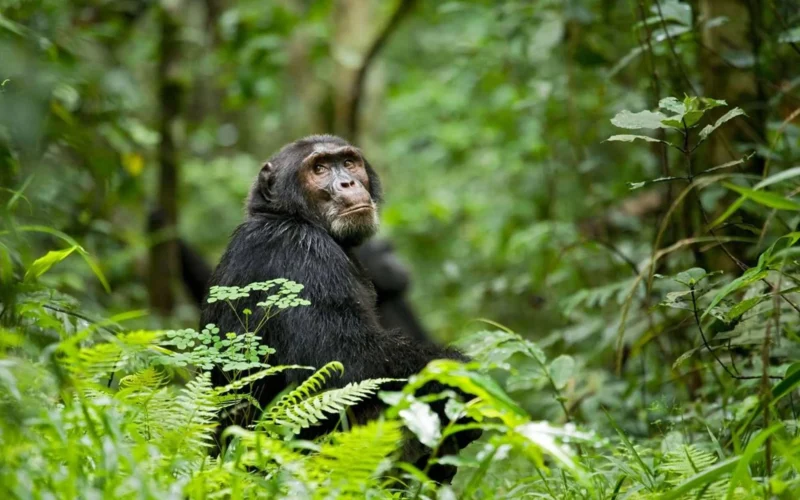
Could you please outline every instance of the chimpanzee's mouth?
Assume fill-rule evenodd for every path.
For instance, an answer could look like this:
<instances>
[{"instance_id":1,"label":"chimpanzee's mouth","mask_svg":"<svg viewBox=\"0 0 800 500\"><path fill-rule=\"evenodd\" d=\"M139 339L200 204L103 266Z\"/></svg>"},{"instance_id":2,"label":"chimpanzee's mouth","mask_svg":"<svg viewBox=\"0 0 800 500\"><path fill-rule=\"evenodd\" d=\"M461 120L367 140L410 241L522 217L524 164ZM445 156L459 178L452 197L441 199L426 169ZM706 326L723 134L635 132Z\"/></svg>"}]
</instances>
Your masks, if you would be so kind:
<instances>
[{"instance_id":1,"label":"chimpanzee's mouth","mask_svg":"<svg viewBox=\"0 0 800 500\"><path fill-rule=\"evenodd\" d=\"M339 214L341 216L348 215L364 211L372 211L373 207L368 204L361 204L350 208L344 211Z\"/></svg>"}]
</instances>

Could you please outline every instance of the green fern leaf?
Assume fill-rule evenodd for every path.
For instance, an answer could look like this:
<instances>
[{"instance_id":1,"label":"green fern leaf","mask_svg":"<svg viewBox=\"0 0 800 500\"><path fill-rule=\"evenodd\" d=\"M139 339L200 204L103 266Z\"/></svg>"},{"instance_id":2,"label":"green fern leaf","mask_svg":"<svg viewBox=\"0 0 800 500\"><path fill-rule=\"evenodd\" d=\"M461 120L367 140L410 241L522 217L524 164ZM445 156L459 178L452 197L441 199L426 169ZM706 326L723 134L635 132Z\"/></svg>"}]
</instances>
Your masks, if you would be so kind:
<instances>
[{"instance_id":1,"label":"green fern leaf","mask_svg":"<svg viewBox=\"0 0 800 500\"><path fill-rule=\"evenodd\" d=\"M379 390L381 385L387 382L395 381L397 379L370 379L355 383L351 383L342 388L330 390L310 397L290 405L285 405L278 409L273 408L265 416L262 423L280 425L288 427L295 433L316 424L332 415L337 415L343 410L372 396Z\"/></svg>"},{"instance_id":2,"label":"green fern leaf","mask_svg":"<svg viewBox=\"0 0 800 500\"><path fill-rule=\"evenodd\" d=\"M402 442L401 424L396 421L377 420L362 426L358 426L347 432L334 433L326 443L322 445L320 452L309 460L307 467L310 477L321 481L315 493L318 498L339 498L358 495L374 484L376 479L387 470L391 463L387 458L398 449Z\"/></svg>"}]
</instances>

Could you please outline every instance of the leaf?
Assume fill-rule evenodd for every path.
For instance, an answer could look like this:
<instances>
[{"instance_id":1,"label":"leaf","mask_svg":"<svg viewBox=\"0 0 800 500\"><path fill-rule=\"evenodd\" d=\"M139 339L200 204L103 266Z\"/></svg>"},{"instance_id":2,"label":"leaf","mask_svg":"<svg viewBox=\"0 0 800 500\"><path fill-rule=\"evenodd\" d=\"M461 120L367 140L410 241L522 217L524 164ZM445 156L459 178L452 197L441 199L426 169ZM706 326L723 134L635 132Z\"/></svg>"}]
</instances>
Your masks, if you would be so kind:
<instances>
[{"instance_id":1,"label":"leaf","mask_svg":"<svg viewBox=\"0 0 800 500\"><path fill-rule=\"evenodd\" d=\"M729 183L721 183L726 187L761 205L780 210L800 211L800 203L794 201L773 193L747 188Z\"/></svg>"},{"instance_id":2,"label":"leaf","mask_svg":"<svg viewBox=\"0 0 800 500\"><path fill-rule=\"evenodd\" d=\"M609 137L606 141L632 142L637 139L655 143L662 143L670 145L670 142L660 140L652 137L640 135L616 135Z\"/></svg>"},{"instance_id":3,"label":"leaf","mask_svg":"<svg viewBox=\"0 0 800 500\"><path fill-rule=\"evenodd\" d=\"M755 151L754 151L742 158L735 160L730 161L720 165L707 169L702 173L708 173L719 170L724 169L743 164L755 155Z\"/></svg>"},{"instance_id":4,"label":"leaf","mask_svg":"<svg viewBox=\"0 0 800 500\"><path fill-rule=\"evenodd\" d=\"M66 258L79 248L77 244L67 249L54 251L50 251L46 254L33 262L26 272L24 279L26 281L37 278L49 270L52 266Z\"/></svg>"},{"instance_id":5,"label":"leaf","mask_svg":"<svg viewBox=\"0 0 800 500\"><path fill-rule=\"evenodd\" d=\"M736 467L732 474L727 493L726 498L732 498L733 493L738 483L745 479L749 479L750 475L749 468L750 463L758 456L764 453L763 443L773 434L779 430L785 429L782 423L777 423L765 429L760 430L750 441L742 454L738 459Z\"/></svg>"},{"instance_id":6,"label":"leaf","mask_svg":"<svg viewBox=\"0 0 800 500\"><path fill-rule=\"evenodd\" d=\"M74 239L62 232L46 226L33 225L21 226L17 230L28 232L38 232L50 234L61 239L71 245L77 247L76 249L101 283L106 291L110 293L110 286L99 266L85 250ZM4 234L9 231L0 231L0 234Z\"/></svg>"},{"instance_id":7,"label":"leaf","mask_svg":"<svg viewBox=\"0 0 800 500\"><path fill-rule=\"evenodd\" d=\"M738 463L740 457L732 457L732 458L719 462L689 478L672 490L662 495L658 500L670 500L682 498L687 498L686 494L703 486L712 483L721 477L734 469Z\"/></svg>"},{"instance_id":8,"label":"leaf","mask_svg":"<svg viewBox=\"0 0 800 500\"><path fill-rule=\"evenodd\" d=\"M741 317L744 313L748 311L760 303L765 299L769 297L765 295L754 297L745 300L739 303L734 306L726 313L726 317L728 321L732 321L737 319Z\"/></svg>"},{"instance_id":9,"label":"leaf","mask_svg":"<svg viewBox=\"0 0 800 500\"><path fill-rule=\"evenodd\" d=\"M744 287L767 276L768 272L755 267L747 270L739 277L730 283L717 294L702 315L702 319L720 302L727 296L735 291Z\"/></svg>"},{"instance_id":10,"label":"leaf","mask_svg":"<svg viewBox=\"0 0 800 500\"><path fill-rule=\"evenodd\" d=\"M691 286L696 284L700 282L709 275L703 268L695 267L679 273L674 277L675 281L686 286Z\"/></svg>"},{"instance_id":11,"label":"leaf","mask_svg":"<svg viewBox=\"0 0 800 500\"><path fill-rule=\"evenodd\" d=\"M686 109L684 104L675 97L667 97L659 100L659 108L667 110L677 114L683 114Z\"/></svg>"},{"instance_id":12,"label":"leaf","mask_svg":"<svg viewBox=\"0 0 800 500\"><path fill-rule=\"evenodd\" d=\"M400 411L399 414L407 428L412 431L422 444L432 448L436 446L441 437L441 425L438 415L432 411L429 405L418 401L413 401L409 407Z\"/></svg>"},{"instance_id":13,"label":"leaf","mask_svg":"<svg viewBox=\"0 0 800 500\"><path fill-rule=\"evenodd\" d=\"M557 389L562 389L573 376L574 374L575 363L573 358L568 355L561 355L552 361L548 369L548 372L554 384Z\"/></svg>"},{"instance_id":14,"label":"leaf","mask_svg":"<svg viewBox=\"0 0 800 500\"><path fill-rule=\"evenodd\" d=\"M551 426L548 422L530 422L519 426L513 429L518 433L557 460L563 465L572 471L576 470L576 466L569 448L557 442L556 437L569 437L568 432Z\"/></svg>"},{"instance_id":15,"label":"leaf","mask_svg":"<svg viewBox=\"0 0 800 500\"><path fill-rule=\"evenodd\" d=\"M647 185L664 182L667 182L677 180L685 180L684 178L671 176L669 177L662 177L650 180L638 182L629 182L628 184L630 189L633 190L638 189Z\"/></svg>"},{"instance_id":16,"label":"leaf","mask_svg":"<svg viewBox=\"0 0 800 500\"><path fill-rule=\"evenodd\" d=\"M772 403L796 389L800 384L800 363L795 363L787 369L786 377L777 384L772 390L772 396L771 401Z\"/></svg>"},{"instance_id":17,"label":"leaf","mask_svg":"<svg viewBox=\"0 0 800 500\"><path fill-rule=\"evenodd\" d=\"M746 114L741 108L736 107L727 112L727 113L718 119L712 127L712 125L708 125L702 129L699 135L700 139L700 142L705 141L709 135L722 125L728 121L734 118Z\"/></svg>"},{"instance_id":18,"label":"leaf","mask_svg":"<svg viewBox=\"0 0 800 500\"><path fill-rule=\"evenodd\" d=\"M654 112L645 110L637 113L633 113L627 110L623 110L611 119L611 123L619 128L632 129L654 129L665 128L661 121L667 117L659 112Z\"/></svg>"},{"instance_id":19,"label":"leaf","mask_svg":"<svg viewBox=\"0 0 800 500\"><path fill-rule=\"evenodd\" d=\"M672 370L676 370L678 368L696 352L701 348L693 348L688 351L683 353L676 359L672 366Z\"/></svg>"},{"instance_id":20,"label":"leaf","mask_svg":"<svg viewBox=\"0 0 800 500\"><path fill-rule=\"evenodd\" d=\"M651 12L661 20L662 15L665 20L672 20L687 26L691 26L692 20L691 6L686 3L675 2L662 2L651 7Z\"/></svg>"},{"instance_id":21,"label":"leaf","mask_svg":"<svg viewBox=\"0 0 800 500\"><path fill-rule=\"evenodd\" d=\"M753 189L757 190L770 185L781 182L790 178L800 175L800 167L795 167L773 175L756 184ZM725 212L710 224L709 228L713 228L719 225L730 217L735 211L739 209L746 199L745 197L741 197L728 207ZM723 166L714 168L722 168Z\"/></svg>"},{"instance_id":22,"label":"leaf","mask_svg":"<svg viewBox=\"0 0 800 500\"><path fill-rule=\"evenodd\" d=\"M800 167L793 167L793 168L777 173L761 181L753 187L755 189L759 189L775 184L779 183L794 177L800 176Z\"/></svg>"}]
</instances>

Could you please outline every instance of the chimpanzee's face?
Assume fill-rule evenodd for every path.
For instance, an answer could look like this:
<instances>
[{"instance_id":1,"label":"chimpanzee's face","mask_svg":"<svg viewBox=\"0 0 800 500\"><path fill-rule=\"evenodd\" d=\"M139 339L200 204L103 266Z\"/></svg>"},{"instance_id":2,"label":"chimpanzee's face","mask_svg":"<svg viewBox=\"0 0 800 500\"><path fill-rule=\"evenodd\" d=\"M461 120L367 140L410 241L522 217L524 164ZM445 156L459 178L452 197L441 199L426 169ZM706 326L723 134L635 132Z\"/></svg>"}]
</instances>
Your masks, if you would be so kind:
<instances>
[{"instance_id":1,"label":"chimpanzee's face","mask_svg":"<svg viewBox=\"0 0 800 500\"><path fill-rule=\"evenodd\" d=\"M247 203L248 213L252 216L262 214L299 216L321 223L336 241L345 246L356 246L375 233L378 225L378 206L381 196L380 180L360 151L342 139L334 136L325 135L308 137L289 144L283 148L269 161L264 164L251 190Z\"/></svg>"},{"instance_id":2,"label":"chimpanzee's face","mask_svg":"<svg viewBox=\"0 0 800 500\"><path fill-rule=\"evenodd\" d=\"M318 143L313 145L313 150L303 160L297 172L308 205L325 221L332 236L338 240L349 242L360 242L374 234L378 226L378 213L376 204L370 193L370 181L365 162L359 150L349 145L344 146L331 143Z\"/></svg>"}]
</instances>

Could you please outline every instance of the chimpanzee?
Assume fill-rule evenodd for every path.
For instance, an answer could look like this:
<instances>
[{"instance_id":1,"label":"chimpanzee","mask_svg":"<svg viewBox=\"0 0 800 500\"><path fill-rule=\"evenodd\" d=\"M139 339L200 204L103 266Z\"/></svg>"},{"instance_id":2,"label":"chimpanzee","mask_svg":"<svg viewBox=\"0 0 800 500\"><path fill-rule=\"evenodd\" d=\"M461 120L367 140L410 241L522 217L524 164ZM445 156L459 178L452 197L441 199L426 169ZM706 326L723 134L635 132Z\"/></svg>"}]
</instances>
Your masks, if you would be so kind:
<instances>
[{"instance_id":1,"label":"chimpanzee","mask_svg":"<svg viewBox=\"0 0 800 500\"><path fill-rule=\"evenodd\" d=\"M357 260L364 268L368 277L375 289L377 297L377 309L381 325L386 329L391 330L396 329L414 339L421 341L426 341L430 340L429 334L418 319L406 297L411 278L409 272L406 267L400 260L389 240L375 237L370 239L355 249L355 256Z\"/></svg>"},{"instance_id":2,"label":"chimpanzee","mask_svg":"<svg viewBox=\"0 0 800 500\"><path fill-rule=\"evenodd\" d=\"M389 330L398 330L414 339L426 341L431 337L418 318L406 296L411 280L410 274L405 264L401 262L390 241L384 238L375 237L368 240L354 250L355 258L363 267L376 292L379 321L383 328ZM196 306L201 309L208 291L208 286L213 270L200 253L180 236L177 240L181 265L181 279ZM154 211L150 216L151 232L162 227L160 211Z\"/></svg>"},{"instance_id":3,"label":"chimpanzee","mask_svg":"<svg viewBox=\"0 0 800 500\"><path fill-rule=\"evenodd\" d=\"M378 204L381 200L381 186L377 175L360 151L341 138L329 135L317 135L288 144L264 164L248 195L246 219L234 232L226 250L210 281L210 285L237 286L278 278L286 278L304 285L303 296L311 302L310 306L287 309L268 321L262 333L266 343L277 351L269 358L272 365L296 364L318 367L335 360L343 363L345 371L341 377L330 381L330 386L337 387L369 378L405 378L419 371L431 360L445 358L468 361L460 352L383 329L378 321L375 292L363 268L354 257L354 248L375 232L378 224ZM308 372L295 370L257 382L252 394L266 405L287 385L299 383L308 376ZM204 305L201 315L201 326L213 322L224 332L241 332L242 325L227 304L216 302ZM360 422L378 415L383 405L376 397L357 406L355 419ZM239 301L238 307L252 310L251 324L258 324L261 309L255 305L264 298L254 295ZM431 477L441 482L450 480L456 471L450 466L431 467ZM458 439L458 447L464 446L477 435L471 434ZM216 384L227 383L221 371L214 374ZM425 392L439 392L442 386L425 387ZM447 419L440 406L440 418Z\"/></svg>"}]
</instances>

